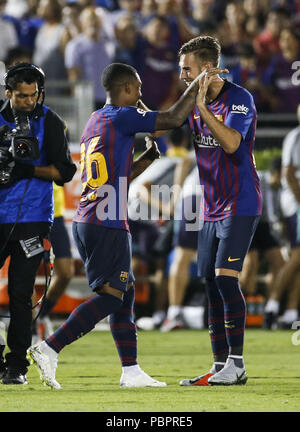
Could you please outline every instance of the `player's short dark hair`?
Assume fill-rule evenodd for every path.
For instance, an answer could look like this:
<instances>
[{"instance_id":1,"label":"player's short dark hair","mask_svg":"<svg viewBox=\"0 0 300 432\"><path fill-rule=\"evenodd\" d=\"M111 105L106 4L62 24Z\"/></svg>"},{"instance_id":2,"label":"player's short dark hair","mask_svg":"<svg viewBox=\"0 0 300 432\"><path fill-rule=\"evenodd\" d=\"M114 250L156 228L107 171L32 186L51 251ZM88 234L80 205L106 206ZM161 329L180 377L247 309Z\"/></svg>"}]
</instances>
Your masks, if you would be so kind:
<instances>
[{"instance_id":1,"label":"player's short dark hair","mask_svg":"<svg viewBox=\"0 0 300 432\"><path fill-rule=\"evenodd\" d=\"M187 42L180 48L179 53L179 57L186 54L193 53L202 61L206 62L210 62L216 67L218 66L220 58L221 48L220 44L217 38L205 35L207 36L199 36L194 38Z\"/></svg>"},{"instance_id":2,"label":"player's short dark hair","mask_svg":"<svg viewBox=\"0 0 300 432\"><path fill-rule=\"evenodd\" d=\"M112 63L104 69L101 77L101 81L102 85L106 91L113 91L116 87L121 85L125 83L125 82L129 80L136 79L137 75L137 72L135 68L129 65L121 63Z\"/></svg>"}]
</instances>

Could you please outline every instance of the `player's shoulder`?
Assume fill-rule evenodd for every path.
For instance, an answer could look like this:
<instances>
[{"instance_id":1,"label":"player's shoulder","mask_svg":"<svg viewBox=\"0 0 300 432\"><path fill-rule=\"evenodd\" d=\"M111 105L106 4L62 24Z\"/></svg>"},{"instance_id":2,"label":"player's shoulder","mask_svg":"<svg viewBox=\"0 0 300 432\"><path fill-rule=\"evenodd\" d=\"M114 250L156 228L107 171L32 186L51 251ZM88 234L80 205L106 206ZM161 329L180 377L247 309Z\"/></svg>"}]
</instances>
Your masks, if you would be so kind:
<instances>
[{"instance_id":1,"label":"player's shoulder","mask_svg":"<svg viewBox=\"0 0 300 432\"><path fill-rule=\"evenodd\" d=\"M250 112L255 113L256 109L253 97L249 91L243 87L235 83L230 82L228 88L228 92L227 105L230 106L230 112L234 114L234 113L247 115Z\"/></svg>"},{"instance_id":2,"label":"player's shoulder","mask_svg":"<svg viewBox=\"0 0 300 432\"><path fill-rule=\"evenodd\" d=\"M237 98L239 97L242 99L248 100L252 102L254 101L252 94L245 88L233 82L227 82L228 88L228 92L229 92L231 97Z\"/></svg>"},{"instance_id":3,"label":"player's shoulder","mask_svg":"<svg viewBox=\"0 0 300 432\"><path fill-rule=\"evenodd\" d=\"M139 115L144 116L150 111L146 111L142 109L135 106L124 106L126 107L121 107L121 109L120 114L129 115L134 115L138 114Z\"/></svg>"},{"instance_id":4,"label":"player's shoulder","mask_svg":"<svg viewBox=\"0 0 300 432\"><path fill-rule=\"evenodd\" d=\"M130 125L130 131L134 133L139 131L139 125L143 124L153 117L155 111L146 111L142 109L135 106L126 106L120 108L117 113L115 117L115 123L128 132L128 125Z\"/></svg>"},{"instance_id":5,"label":"player's shoulder","mask_svg":"<svg viewBox=\"0 0 300 432\"><path fill-rule=\"evenodd\" d=\"M107 104L104 107L99 110L94 112L93 114L95 115L99 115L103 114L115 116L120 117L124 117L132 115L140 114L140 115L144 116L147 112L135 106L119 106Z\"/></svg>"}]
</instances>

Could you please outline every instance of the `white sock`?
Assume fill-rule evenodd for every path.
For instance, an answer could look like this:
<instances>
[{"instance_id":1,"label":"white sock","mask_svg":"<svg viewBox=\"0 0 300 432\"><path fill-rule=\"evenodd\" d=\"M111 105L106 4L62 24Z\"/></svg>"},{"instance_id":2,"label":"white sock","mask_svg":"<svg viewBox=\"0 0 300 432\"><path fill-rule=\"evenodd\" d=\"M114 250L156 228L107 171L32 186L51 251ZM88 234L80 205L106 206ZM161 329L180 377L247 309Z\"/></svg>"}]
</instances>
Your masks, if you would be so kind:
<instances>
[{"instance_id":1,"label":"white sock","mask_svg":"<svg viewBox=\"0 0 300 432\"><path fill-rule=\"evenodd\" d=\"M177 317L181 311L181 306L173 305L172 305L168 307L167 317L170 321L171 320Z\"/></svg>"},{"instance_id":2,"label":"white sock","mask_svg":"<svg viewBox=\"0 0 300 432\"><path fill-rule=\"evenodd\" d=\"M278 314L279 310L279 302L275 300L271 299L269 299L265 307L265 313L271 313Z\"/></svg>"},{"instance_id":3,"label":"white sock","mask_svg":"<svg viewBox=\"0 0 300 432\"><path fill-rule=\"evenodd\" d=\"M283 321L286 323L292 323L298 319L298 311L295 309L289 309L285 311L283 315Z\"/></svg>"},{"instance_id":4,"label":"white sock","mask_svg":"<svg viewBox=\"0 0 300 432\"><path fill-rule=\"evenodd\" d=\"M41 350L48 355L54 356L58 356L58 353L54 350L44 341L42 341L40 345Z\"/></svg>"},{"instance_id":5,"label":"white sock","mask_svg":"<svg viewBox=\"0 0 300 432\"><path fill-rule=\"evenodd\" d=\"M122 367L122 372L125 374L133 376L137 375L137 373L141 371L141 369L139 365L137 364L135 365Z\"/></svg>"}]
</instances>

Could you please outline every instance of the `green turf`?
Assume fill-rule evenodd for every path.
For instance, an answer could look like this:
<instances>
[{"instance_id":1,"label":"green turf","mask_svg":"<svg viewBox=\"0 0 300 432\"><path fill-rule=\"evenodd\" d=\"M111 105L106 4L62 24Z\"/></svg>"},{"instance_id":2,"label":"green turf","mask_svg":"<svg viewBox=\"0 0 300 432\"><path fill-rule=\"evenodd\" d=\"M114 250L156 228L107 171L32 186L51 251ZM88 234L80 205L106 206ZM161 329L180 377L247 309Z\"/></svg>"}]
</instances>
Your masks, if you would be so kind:
<instances>
[{"instance_id":1,"label":"green turf","mask_svg":"<svg viewBox=\"0 0 300 432\"><path fill-rule=\"evenodd\" d=\"M300 345L293 345L291 339L292 331L268 331L248 329L246 333L245 358L249 380L245 386L220 387L182 387L178 385L180 379L194 376L207 371L211 364L211 356L209 339L207 331L181 330L169 333L151 332L139 332L139 361L143 369L157 379L165 380L169 386L165 388L119 389L120 366L116 350L109 331L94 331L63 350L60 355L56 379L64 386L61 390L52 390L42 385L36 368L31 366L27 375L29 383L27 386L10 386L0 385L0 412L166 412L300 412L299 398L300 378Z\"/></svg>"}]
</instances>

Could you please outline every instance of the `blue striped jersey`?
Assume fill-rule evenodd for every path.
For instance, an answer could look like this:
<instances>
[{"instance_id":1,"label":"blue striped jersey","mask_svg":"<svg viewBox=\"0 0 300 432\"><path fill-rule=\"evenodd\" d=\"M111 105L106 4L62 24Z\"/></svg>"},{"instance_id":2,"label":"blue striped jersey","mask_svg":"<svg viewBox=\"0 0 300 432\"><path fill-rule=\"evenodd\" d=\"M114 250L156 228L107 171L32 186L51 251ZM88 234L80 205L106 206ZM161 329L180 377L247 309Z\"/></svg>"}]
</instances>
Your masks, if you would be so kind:
<instances>
[{"instance_id":1,"label":"blue striped jersey","mask_svg":"<svg viewBox=\"0 0 300 432\"><path fill-rule=\"evenodd\" d=\"M195 106L188 119L192 134L200 180L200 184L204 186L204 221L216 221L232 216L253 216L260 215L262 210L262 198L259 179L256 169L254 157L254 149L257 114L252 95L245 89L226 80L218 97L206 106L216 118L227 126L239 132L242 136L239 148L232 154L226 153L201 118L198 108Z\"/></svg>"},{"instance_id":2,"label":"blue striped jersey","mask_svg":"<svg viewBox=\"0 0 300 432\"><path fill-rule=\"evenodd\" d=\"M127 202L129 179L132 168L134 152L134 137L137 132L154 132L155 126L157 111L147 112L132 106L120 107L108 104L93 113L87 123L81 139L81 171L82 191L79 204L73 220L79 222L94 224L112 228L129 230L127 214Z\"/></svg>"}]
</instances>

